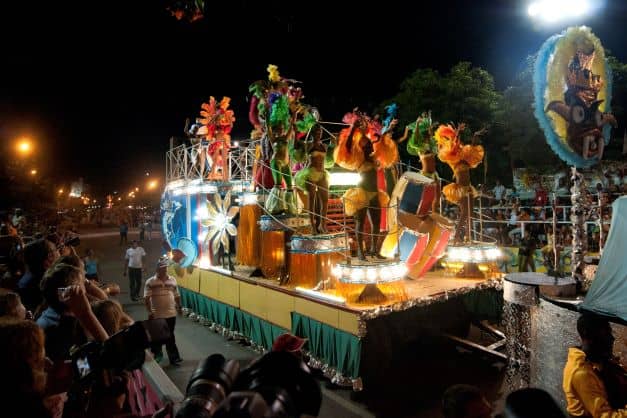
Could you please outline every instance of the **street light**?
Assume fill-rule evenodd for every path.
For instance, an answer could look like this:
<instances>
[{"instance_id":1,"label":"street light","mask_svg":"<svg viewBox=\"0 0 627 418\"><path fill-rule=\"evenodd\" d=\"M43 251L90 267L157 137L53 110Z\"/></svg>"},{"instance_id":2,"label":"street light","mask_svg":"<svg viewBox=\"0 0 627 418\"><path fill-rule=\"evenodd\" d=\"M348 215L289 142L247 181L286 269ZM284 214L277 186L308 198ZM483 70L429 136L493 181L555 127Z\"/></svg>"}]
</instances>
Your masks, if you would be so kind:
<instances>
[{"instance_id":1,"label":"street light","mask_svg":"<svg viewBox=\"0 0 627 418\"><path fill-rule=\"evenodd\" d=\"M26 156L30 154L32 152L33 148L32 142L27 138L23 138L17 141L16 148L19 154Z\"/></svg>"},{"instance_id":2,"label":"street light","mask_svg":"<svg viewBox=\"0 0 627 418\"><path fill-rule=\"evenodd\" d=\"M156 180L152 180L148 182L147 188L150 190L152 190L156 188L158 184L158 181Z\"/></svg>"},{"instance_id":3,"label":"street light","mask_svg":"<svg viewBox=\"0 0 627 418\"><path fill-rule=\"evenodd\" d=\"M549 23L553 23L562 20L567 20L587 15L595 8L600 7L599 1L591 0L537 0L530 3L527 10L530 17Z\"/></svg>"},{"instance_id":4,"label":"street light","mask_svg":"<svg viewBox=\"0 0 627 418\"><path fill-rule=\"evenodd\" d=\"M36 175L38 171L36 169L32 169L30 172L30 174L34 176Z\"/></svg>"}]
</instances>

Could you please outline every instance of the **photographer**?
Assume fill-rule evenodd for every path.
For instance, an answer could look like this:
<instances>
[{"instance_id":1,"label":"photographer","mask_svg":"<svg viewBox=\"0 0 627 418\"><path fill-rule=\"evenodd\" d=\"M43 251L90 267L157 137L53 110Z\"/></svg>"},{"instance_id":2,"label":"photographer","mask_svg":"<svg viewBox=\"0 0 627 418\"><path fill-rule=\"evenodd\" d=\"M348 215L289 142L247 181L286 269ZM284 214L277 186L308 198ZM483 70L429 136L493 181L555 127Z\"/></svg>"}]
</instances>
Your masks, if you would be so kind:
<instances>
[{"instance_id":1,"label":"photographer","mask_svg":"<svg viewBox=\"0 0 627 418\"><path fill-rule=\"evenodd\" d=\"M125 395L125 401L123 406L123 410L131 414L131 416L146 416L154 413L164 405L147 382L141 369L119 372L126 382ZM109 335L114 335L120 331L127 328L133 324L133 320L124 312L118 302L111 300L104 300L93 303L92 306L94 313Z\"/></svg>"},{"instance_id":2,"label":"photographer","mask_svg":"<svg viewBox=\"0 0 627 418\"><path fill-rule=\"evenodd\" d=\"M66 360L70 358L70 349L76 341L75 329L78 323L84 331L96 341L105 341L108 337L107 333L98 321L92 311L88 301L81 270L74 266L59 262L49 269L44 276L40 286L43 296L48 306L37 320L37 324L43 329L46 335L46 349L53 361Z\"/></svg>"},{"instance_id":3,"label":"photographer","mask_svg":"<svg viewBox=\"0 0 627 418\"><path fill-rule=\"evenodd\" d=\"M115 295L114 289L115 285L104 285L100 287L95 284L91 280L87 279L85 272L84 263L76 253L74 247L71 247L71 251L70 255L60 257L55 263L56 264L62 263L71 265L81 270L86 292L89 300L92 301L104 300L108 299L109 295Z\"/></svg>"}]
</instances>

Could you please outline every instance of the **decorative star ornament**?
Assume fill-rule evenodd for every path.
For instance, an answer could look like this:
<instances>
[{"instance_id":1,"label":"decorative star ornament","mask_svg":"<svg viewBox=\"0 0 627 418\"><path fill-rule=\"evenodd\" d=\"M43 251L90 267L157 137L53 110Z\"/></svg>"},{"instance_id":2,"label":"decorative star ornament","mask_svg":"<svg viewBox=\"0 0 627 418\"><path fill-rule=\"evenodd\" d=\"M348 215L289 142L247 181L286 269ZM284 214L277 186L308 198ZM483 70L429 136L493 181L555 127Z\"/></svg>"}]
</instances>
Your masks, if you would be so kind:
<instances>
[{"instance_id":1,"label":"decorative star ornament","mask_svg":"<svg viewBox=\"0 0 627 418\"><path fill-rule=\"evenodd\" d=\"M229 236L237 236L237 228L231 222L234 217L239 213L239 206L231 206L231 192L229 191L225 196L223 200L218 192L214 194L214 203L207 199L207 210L208 216L201 220L201 225L208 229L204 244L211 242L211 248L214 255L218 252L220 244L222 244L226 253L229 253Z\"/></svg>"}]
</instances>

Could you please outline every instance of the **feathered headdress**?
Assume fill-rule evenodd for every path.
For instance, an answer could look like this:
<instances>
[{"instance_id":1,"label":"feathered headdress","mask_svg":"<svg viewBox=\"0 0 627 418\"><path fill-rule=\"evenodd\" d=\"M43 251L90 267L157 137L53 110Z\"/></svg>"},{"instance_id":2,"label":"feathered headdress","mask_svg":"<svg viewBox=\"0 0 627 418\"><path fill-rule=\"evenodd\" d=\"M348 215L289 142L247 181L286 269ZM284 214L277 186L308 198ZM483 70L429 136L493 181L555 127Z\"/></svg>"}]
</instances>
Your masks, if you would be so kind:
<instances>
[{"instance_id":1,"label":"feathered headdress","mask_svg":"<svg viewBox=\"0 0 627 418\"><path fill-rule=\"evenodd\" d=\"M446 163L454 169L458 164L465 163L471 168L474 168L480 164L484 156L484 148L480 145L463 145L460 138L461 132L465 129L465 125L461 124L456 128L451 124L439 126L434 135L438 148L438 158L442 161Z\"/></svg>"}]
</instances>

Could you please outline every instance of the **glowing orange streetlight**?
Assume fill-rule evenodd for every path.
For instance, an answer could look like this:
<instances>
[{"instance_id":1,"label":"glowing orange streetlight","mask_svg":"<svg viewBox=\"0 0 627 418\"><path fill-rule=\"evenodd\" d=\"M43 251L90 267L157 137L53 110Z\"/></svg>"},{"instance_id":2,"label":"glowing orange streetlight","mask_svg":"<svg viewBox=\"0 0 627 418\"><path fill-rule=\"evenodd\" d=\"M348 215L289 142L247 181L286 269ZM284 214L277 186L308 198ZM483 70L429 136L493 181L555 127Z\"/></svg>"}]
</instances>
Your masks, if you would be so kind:
<instances>
[{"instance_id":1,"label":"glowing orange streetlight","mask_svg":"<svg viewBox=\"0 0 627 418\"><path fill-rule=\"evenodd\" d=\"M30 172L30 174L34 176L35 175L39 172L35 169L32 169Z\"/></svg>"},{"instance_id":2,"label":"glowing orange streetlight","mask_svg":"<svg viewBox=\"0 0 627 418\"><path fill-rule=\"evenodd\" d=\"M135 187L135 192L139 192L139 188L137 187Z\"/></svg>"},{"instance_id":3,"label":"glowing orange streetlight","mask_svg":"<svg viewBox=\"0 0 627 418\"><path fill-rule=\"evenodd\" d=\"M25 156L29 155L32 151L33 149L33 145L29 138L23 138L17 141L16 148L19 154Z\"/></svg>"},{"instance_id":4,"label":"glowing orange streetlight","mask_svg":"<svg viewBox=\"0 0 627 418\"><path fill-rule=\"evenodd\" d=\"M156 180L151 180L148 184L147 186L149 190L152 190L156 188L158 184L158 181Z\"/></svg>"},{"instance_id":5,"label":"glowing orange streetlight","mask_svg":"<svg viewBox=\"0 0 627 418\"><path fill-rule=\"evenodd\" d=\"M61 187L58 191L58 194L63 194L64 193L64 189L62 188Z\"/></svg>"}]
</instances>

